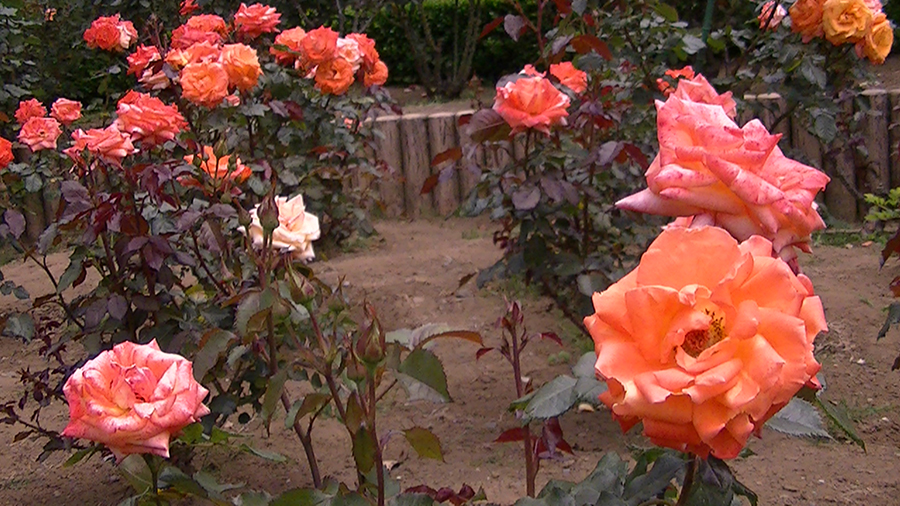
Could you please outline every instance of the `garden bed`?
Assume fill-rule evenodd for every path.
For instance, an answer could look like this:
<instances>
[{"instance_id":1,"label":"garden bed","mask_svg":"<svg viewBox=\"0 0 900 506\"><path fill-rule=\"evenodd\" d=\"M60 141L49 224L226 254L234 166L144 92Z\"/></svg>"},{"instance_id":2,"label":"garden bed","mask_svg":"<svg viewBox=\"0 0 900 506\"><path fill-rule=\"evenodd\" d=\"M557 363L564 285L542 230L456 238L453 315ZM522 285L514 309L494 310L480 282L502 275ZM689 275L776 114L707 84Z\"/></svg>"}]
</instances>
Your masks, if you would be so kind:
<instances>
[{"instance_id":1,"label":"garden bed","mask_svg":"<svg viewBox=\"0 0 900 506\"><path fill-rule=\"evenodd\" d=\"M881 343L874 341L889 300L885 284L900 268L893 260L879 271L879 246L815 246L815 255L802 257L802 264L823 300L831 331L817 338L817 352L827 384L826 398L845 402L867 446L867 452L846 441L815 441L792 438L768 430L748 444L753 455L734 462L735 475L760 495L760 505L869 505L895 503L900 491L893 463L900 454L900 372L889 371L900 344L900 333L893 329ZM573 362L590 343L552 304L515 280L477 291L471 282L457 289L460 278L492 264L501 255L491 242L492 226L485 220L452 220L377 223L381 236L358 245L358 250L312 264L318 274L331 283L344 275L351 297L373 303L387 329L438 323L481 332L489 345L499 337L492 323L505 311L504 297L522 300L530 332L555 331L564 339L564 350L548 342L536 342L525 354L525 373L539 384L565 371L565 350ZM419 459L399 436L388 445L386 459L397 462L390 473L404 488L419 485L460 487L464 483L484 489L490 501L508 505L524 494L521 446L491 443L498 434L516 424L506 408L515 395L508 364L496 353L475 360L476 345L453 343L436 347L445 365L453 404L408 404L401 390L391 392L378 415L380 431L399 430L417 425L432 429L442 440L445 462ZM0 505L115 505L131 493L111 462L94 457L73 467L61 467L67 455L58 452L39 464L40 444L27 440L11 443L19 428L5 425L0 426ZM234 442L286 455L288 463L270 462L232 448L197 449L194 465L213 470L220 483L241 483L273 493L311 483L300 443L276 415L267 438L260 419L241 426L233 416L225 430L247 437ZM607 411L568 414L561 417L563 431L576 452L559 462L544 462L537 486L549 479L582 480L606 450L626 454L630 445L648 445L636 432L623 437ZM353 484L356 478L345 430L330 420L317 426L314 437L324 473ZM0 402L19 397L18 370L40 368L36 347L4 338L0 339ZM40 272L31 266L8 264L3 272L37 296L48 291ZM43 411L43 424L60 431L68 419L63 405ZM0 297L0 313L18 306L13 297ZM55 269L64 270L68 257L61 253L51 258Z\"/></svg>"}]
</instances>

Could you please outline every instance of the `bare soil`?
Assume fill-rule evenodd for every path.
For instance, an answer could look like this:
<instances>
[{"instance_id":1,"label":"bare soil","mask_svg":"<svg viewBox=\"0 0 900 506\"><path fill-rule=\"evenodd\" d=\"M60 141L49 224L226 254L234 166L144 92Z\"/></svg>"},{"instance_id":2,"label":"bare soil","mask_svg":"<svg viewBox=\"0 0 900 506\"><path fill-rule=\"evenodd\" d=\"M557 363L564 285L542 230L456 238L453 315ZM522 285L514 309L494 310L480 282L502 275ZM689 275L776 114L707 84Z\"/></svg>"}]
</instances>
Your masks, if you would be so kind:
<instances>
[{"instance_id":1,"label":"bare soil","mask_svg":"<svg viewBox=\"0 0 900 506\"><path fill-rule=\"evenodd\" d=\"M867 445L867 452L844 440L808 440L792 438L768 430L748 444L754 455L732 462L737 476L760 495L762 505L842 505L867 506L900 504L900 404L900 373L889 369L900 347L900 331L894 330L878 344L874 339L885 316L882 310L890 301L886 283L900 272L900 263L892 260L880 271L878 246L819 246L801 262L824 302L831 331L817 338L817 350L827 382L826 397L846 403ZM414 327L429 322L480 331L488 342L499 339L493 323L504 310L506 297L522 300L530 332L553 331L562 336L573 362L589 343L553 305L516 281L479 290L469 284L457 289L461 277L492 264L501 254L491 243L491 225L485 220L452 219L444 221L387 221L376 224L381 236L357 251L313 264L319 275L332 282L344 275L352 296L375 304L386 328ZM390 473L404 487L419 485L484 488L490 501L508 505L524 494L521 447L491 443L500 432L516 424L505 408L515 395L509 367L498 354L489 354L476 362L475 345L454 343L436 347L448 373L452 403L440 405L407 402L401 390L386 396L378 424L382 432L420 426L432 429L442 440L445 462L419 459L399 437L391 441L385 458L399 462ZM38 464L39 443L28 440L12 443L17 427L0 427L0 505L115 505L129 493L112 462L96 457L68 469L60 466L67 456L60 453ZM247 437L242 442L287 455L289 463L277 464L227 447L199 451L194 463L212 470L220 482L237 483L274 493L311 483L301 445L277 418L268 437L259 419L244 425L235 422L226 429ZM538 487L551 477L577 481L586 476L605 451L628 452L628 446L649 444L638 434L622 435L607 411L568 414L562 418L562 427L576 454L558 462L544 462ZM323 473L353 484L354 476L348 438L334 421L323 420L314 433ZM0 402L19 397L18 370L41 367L35 346L0 337ZM569 369L567 364L552 365L561 350L553 343L535 342L525 353L525 373L539 384ZM38 270L26 265L5 265L3 273L25 285L34 297L50 290ZM45 411L42 422L60 431L68 418L63 405ZM16 300L0 297L0 312L21 306ZM63 270L68 260L61 254L52 258L53 269Z\"/></svg>"}]
</instances>

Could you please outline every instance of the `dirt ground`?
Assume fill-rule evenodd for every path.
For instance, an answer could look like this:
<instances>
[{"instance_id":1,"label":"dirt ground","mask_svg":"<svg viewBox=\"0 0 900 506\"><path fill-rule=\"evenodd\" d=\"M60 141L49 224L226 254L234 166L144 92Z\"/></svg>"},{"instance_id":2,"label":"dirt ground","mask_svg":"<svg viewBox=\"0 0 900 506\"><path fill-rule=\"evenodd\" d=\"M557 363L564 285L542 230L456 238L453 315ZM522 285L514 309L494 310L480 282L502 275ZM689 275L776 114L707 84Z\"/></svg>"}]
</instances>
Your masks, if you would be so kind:
<instances>
[{"instance_id":1,"label":"dirt ground","mask_svg":"<svg viewBox=\"0 0 900 506\"><path fill-rule=\"evenodd\" d=\"M900 373L889 368L900 347L900 331L895 329L881 342L874 341L888 301L887 281L900 272L900 262L894 261L878 270L878 246L819 246L801 262L824 302L831 331L817 338L818 355L827 381L827 397L845 402L867 445L867 452L841 439L818 441L791 438L768 430L748 444L754 455L732 462L737 476L760 495L762 505L898 505L900 442ZM375 304L387 328L413 327L426 323L445 323L454 328L478 330L488 342L499 338L493 322L504 311L504 296L522 300L530 332L553 331L562 336L574 362L587 341L550 303L516 282L477 290L469 284L457 291L459 278L491 264L501 253L491 244L491 225L483 220L387 221L376 224L381 236L358 251L313 264L326 281L345 276L352 296ZM401 430L418 425L432 429L441 439L446 461L420 460L399 437L391 441L385 458L399 462L390 474L405 487L417 485L483 487L490 501L509 505L525 493L520 447L491 443L500 432L516 424L505 408L515 395L509 368L499 355L491 354L475 361L475 344L440 344L436 350L446 366L453 403L440 405L407 403L401 390L387 396L379 420L380 431ZM127 485L117 474L113 463L96 457L68 469L60 466L67 456L59 454L37 464L40 445L30 440L11 443L17 428L0 425L0 505L115 505L127 495ZM200 450L194 464L206 466L223 482L276 492L311 483L300 443L277 419L268 438L258 419L243 426L235 422L226 429L245 436L251 445L285 454L290 460L282 465L231 449ZM568 413L560 422L576 454L559 462L544 462L539 487L549 478L580 480L592 469L604 451L628 452L628 445L648 444L638 433L622 436L606 410L593 413ZM314 433L324 473L352 483L354 478L348 439L334 421L324 420ZM40 366L34 348L4 337L0 341L0 402L18 396L17 370ZM526 352L524 373L540 384L567 370L568 365L549 365L561 350L555 344L535 342ZM3 268L6 275L24 284L34 296L48 291L36 268L12 264ZM67 421L63 405L45 413L44 424L60 430ZM17 301L0 297L0 312L17 305ZM65 256L53 257L55 269L65 268Z\"/></svg>"}]
</instances>

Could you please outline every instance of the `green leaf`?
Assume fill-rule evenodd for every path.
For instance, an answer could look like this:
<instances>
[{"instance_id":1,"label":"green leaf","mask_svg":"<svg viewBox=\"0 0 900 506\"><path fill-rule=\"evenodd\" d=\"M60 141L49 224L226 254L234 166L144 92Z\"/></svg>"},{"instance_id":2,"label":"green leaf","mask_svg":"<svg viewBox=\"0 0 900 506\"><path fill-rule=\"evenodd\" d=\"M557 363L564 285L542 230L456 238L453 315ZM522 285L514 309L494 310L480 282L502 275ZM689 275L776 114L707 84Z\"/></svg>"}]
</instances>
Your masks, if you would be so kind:
<instances>
[{"instance_id":1,"label":"green leaf","mask_svg":"<svg viewBox=\"0 0 900 506\"><path fill-rule=\"evenodd\" d=\"M819 139L826 143L831 143L837 135L837 131L836 121L834 117L828 114L819 114L814 121L814 133Z\"/></svg>"},{"instance_id":2,"label":"green leaf","mask_svg":"<svg viewBox=\"0 0 900 506\"><path fill-rule=\"evenodd\" d=\"M203 488L211 497L219 499L224 499L222 493L231 490L244 486L242 483L236 484L226 483L222 484L218 483L214 476L202 470L193 474L193 481Z\"/></svg>"},{"instance_id":3,"label":"green leaf","mask_svg":"<svg viewBox=\"0 0 900 506\"><path fill-rule=\"evenodd\" d=\"M697 53L707 46L700 38L690 34L686 34L682 40L683 44L683 49L687 54L692 55Z\"/></svg>"},{"instance_id":4,"label":"green leaf","mask_svg":"<svg viewBox=\"0 0 900 506\"><path fill-rule=\"evenodd\" d=\"M722 460L711 457L704 460L699 460L693 485L690 489L686 504L690 506L720 506L732 504L734 492L733 488L734 478L732 472Z\"/></svg>"},{"instance_id":5,"label":"green leaf","mask_svg":"<svg viewBox=\"0 0 900 506\"><path fill-rule=\"evenodd\" d=\"M877 341L885 337L887 333L890 329L891 325L900 323L900 302L894 302L889 307L887 317L876 338Z\"/></svg>"},{"instance_id":6,"label":"green leaf","mask_svg":"<svg viewBox=\"0 0 900 506\"><path fill-rule=\"evenodd\" d=\"M57 286L57 293L61 293L73 284L75 280L79 278L83 270L82 260L79 256L71 259L69 264L66 269L60 277Z\"/></svg>"},{"instance_id":7,"label":"green leaf","mask_svg":"<svg viewBox=\"0 0 900 506\"><path fill-rule=\"evenodd\" d=\"M161 489L166 488L170 488L183 494L205 498L209 497L207 493L200 484L193 480L179 469L173 466L166 466L161 471L159 475L159 486Z\"/></svg>"},{"instance_id":8,"label":"green leaf","mask_svg":"<svg viewBox=\"0 0 900 506\"><path fill-rule=\"evenodd\" d=\"M320 409L325 404L331 400L331 396L326 394L318 393L310 393L303 398L302 402L296 400L291 407L285 419L285 428L289 428L294 425L295 420L302 418L307 415L314 413Z\"/></svg>"},{"instance_id":9,"label":"green leaf","mask_svg":"<svg viewBox=\"0 0 900 506\"><path fill-rule=\"evenodd\" d=\"M678 21L678 14L677 10L673 7L667 4L659 2L654 7L655 12L665 19L667 22L673 23Z\"/></svg>"},{"instance_id":10,"label":"green leaf","mask_svg":"<svg viewBox=\"0 0 900 506\"><path fill-rule=\"evenodd\" d=\"M246 335L250 326L251 320L260 320L272 306L275 299L271 291L267 289L266 291L262 292L253 291L246 294L240 302L235 314L235 327L242 335Z\"/></svg>"},{"instance_id":11,"label":"green leaf","mask_svg":"<svg viewBox=\"0 0 900 506\"><path fill-rule=\"evenodd\" d=\"M329 501L332 497L314 489L293 489L285 492L280 495L271 502L268 506L315 506L320 504L324 504Z\"/></svg>"},{"instance_id":12,"label":"green leaf","mask_svg":"<svg viewBox=\"0 0 900 506\"><path fill-rule=\"evenodd\" d=\"M217 362L221 354L225 352L232 340L236 340L237 336L229 331L218 329L214 329L206 333L201 342L206 341L201 349L195 354L193 362L193 373L195 381L202 382L204 376Z\"/></svg>"},{"instance_id":13,"label":"green leaf","mask_svg":"<svg viewBox=\"0 0 900 506\"><path fill-rule=\"evenodd\" d=\"M270 506L271 502L271 497L267 494L263 492L249 491L251 492L245 492L240 495L234 503L238 506Z\"/></svg>"},{"instance_id":14,"label":"green leaf","mask_svg":"<svg viewBox=\"0 0 900 506\"><path fill-rule=\"evenodd\" d=\"M819 413L813 405L806 401L798 398L794 398L767 422L766 426L774 430L793 436L831 438L824 425Z\"/></svg>"},{"instance_id":15,"label":"green leaf","mask_svg":"<svg viewBox=\"0 0 900 506\"><path fill-rule=\"evenodd\" d=\"M365 473L372 469L375 465L376 443L370 432L364 427L357 431L353 438L352 447L352 451L357 468L360 472Z\"/></svg>"},{"instance_id":16,"label":"green leaf","mask_svg":"<svg viewBox=\"0 0 900 506\"><path fill-rule=\"evenodd\" d=\"M427 400L440 403L447 402L451 400L447 386L447 379L441 362L432 352L420 348L411 352L400 364L398 370L398 380L407 392L410 401L421 400Z\"/></svg>"},{"instance_id":17,"label":"green leaf","mask_svg":"<svg viewBox=\"0 0 900 506\"><path fill-rule=\"evenodd\" d=\"M588 377L591 378L596 378L595 366L597 359L596 353L594 351L590 351L583 354L572 368L572 371L576 378Z\"/></svg>"},{"instance_id":18,"label":"green leaf","mask_svg":"<svg viewBox=\"0 0 900 506\"><path fill-rule=\"evenodd\" d=\"M372 503L369 501L359 493L354 491L344 493L340 493L334 496L330 503L330 506L372 506Z\"/></svg>"},{"instance_id":19,"label":"green leaf","mask_svg":"<svg viewBox=\"0 0 900 506\"><path fill-rule=\"evenodd\" d=\"M815 65L813 61L808 58L804 58L801 63L799 69L801 74L809 83L814 85L821 89L825 89L827 82L827 77L824 70Z\"/></svg>"},{"instance_id":20,"label":"green leaf","mask_svg":"<svg viewBox=\"0 0 900 506\"><path fill-rule=\"evenodd\" d=\"M279 453L260 449L245 444L241 444L240 449L242 450L267 460L280 463L287 462L288 458Z\"/></svg>"},{"instance_id":21,"label":"green leaf","mask_svg":"<svg viewBox=\"0 0 900 506\"><path fill-rule=\"evenodd\" d=\"M426 458L443 461L443 456L440 441L437 436L427 429L418 426L403 431L407 441L421 458Z\"/></svg>"},{"instance_id":22,"label":"green leaf","mask_svg":"<svg viewBox=\"0 0 900 506\"><path fill-rule=\"evenodd\" d=\"M100 445L95 445L88 448L77 451L64 462L63 467L68 467L72 466L76 464L82 460L91 456L102 448Z\"/></svg>"},{"instance_id":23,"label":"green leaf","mask_svg":"<svg viewBox=\"0 0 900 506\"><path fill-rule=\"evenodd\" d=\"M855 425L849 418L844 407L835 405L817 396L816 399L817 405L825 412L826 416L852 440L856 444L866 451L865 443L858 435L856 431Z\"/></svg>"},{"instance_id":24,"label":"green leaf","mask_svg":"<svg viewBox=\"0 0 900 506\"><path fill-rule=\"evenodd\" d=\"M178 436L178 440L182 441L188 444L194 444L203 441L203 427L201 423L195 422L183 428Z\"/></svg>"},{"instance_id":25,"label":"green leaf","mask_svg":"<svg viewBox=\"0 0 900 506\"><path fill-rule=\"evenodd\" d=\"M410 493L403 493L392 498L388 503L391 506L434 506L436 501L426 494Z\"/></svg>"},{"instance_id":26,"label":"green leaf","mask_svg":"<svg viewBox=\"0 0 900 506\"><path fill-rule=\"evenodd\" d=\"M573 407L576 401L575 387L577 380L569 376L563 375L555 378L537 390L523 410L527 419L546 419L561 415Z\"/></svg>"},{"instance_id":27,"label":"green leaf","mask_svg":"<svg viewBox=\"0 0 900 506\"><path fill-rule=\"evenodd\" d=\"M25 342L30 342L34 335L35 330L34 326L34 322L31 315L25 313L11 314L6 321L5 327L2 331L2 333L14 337L22 338Z\"/></svg>"},{"instance_id":28,"label":"green leaf","mask_svg":"<svg viewBox=\"0 0 900 506\"><path fill-rule=\"evenodd\" d=\"M656 496L665 490L676 476L685 466L685 462L681 458L670 453L665 453L655 460L651 469L645 474L635 477L626 485L623 497L630 504L638 504Z\"/></svg>"},{"instance_id":29,"label":"green leaf","mask_svg":"<svg viewBox=\"0 0 900 506\"><path fill-rule=\"evenodd\" d=\"M138 454L133 454L128 456L120 462L117 469L124 478L130 484L137 494L143 494L149 491L152 485L152 477L150 469L142 456Z\"/></svg>"},{"instance_id":30,"label":"green leaf","mask_svg":"<svg viewBox=\"0 0 900 506\"><path fill-rule=\"evenodd\" d=\"M263 400L261 415L266 421L267 426L276 409L282 393L284 385L287 379L288 369L280 369L273 377L269 378Z\"/></svg>"}]
</instances>

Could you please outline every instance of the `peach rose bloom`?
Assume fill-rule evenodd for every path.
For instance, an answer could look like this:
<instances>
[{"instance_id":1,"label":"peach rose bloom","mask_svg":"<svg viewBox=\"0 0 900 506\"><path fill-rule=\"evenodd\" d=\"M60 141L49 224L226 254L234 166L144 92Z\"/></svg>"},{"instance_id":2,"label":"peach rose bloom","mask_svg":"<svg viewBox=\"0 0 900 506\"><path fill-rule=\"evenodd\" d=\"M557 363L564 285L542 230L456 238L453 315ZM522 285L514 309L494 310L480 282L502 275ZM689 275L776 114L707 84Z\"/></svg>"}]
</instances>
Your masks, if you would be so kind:
<instances>
[{"instance_id":1,"label":"peach rose bloom","mask_svg":"<svg viewBox=\"0 0 900 506\"><path fill-rule=\"evenodd\" d=\"M325 62L334 59L337 53L337 41L339 37L338 33L327 27L322 26L308 32L304 38L300 41L300 49L302 65L308 69Z\"/></svg>"},{"instance_id":2,"label":"peach rose bloom","mask_svg":"<svg viewBox=\"0 0 900 506\"><path fill-rule=\"evenodd\" d=\"M229 78L224 66L217 62L199 62L186 65L181 72L180 79L183 97L194 103L211 109L219 105L228 94Z\"/></svg>"},{"instance_id":3,"label":"peach rose bloom","mask_svg":"<svg viewBox=\"0 0 900 506\"><path fill-rule=\"evenodd\" d=\"M291 51L300 53L300 43L306 35L306 31L299 27L295 27L284 31L275 36L274 45L280 45L285 46ZM290 52L278 49L274 46L269 49L270 54L274 56L277 62L283 65L292 65L296 60L296 55Z\"/></svg>"},{"instance_id":4,"label":"peach rose bloom","mask_svg":"<svg viewBox=\"0 0 900 506\"><path fill-rule=\"evenodd\" d=\"M77 163L81 162L80 153L86 149L93 155L119 168L124 157L137 152L131 140L130 135L119 130L117 124L114 123L103 129L90 129L85 132L80 129L75 131L72 136L74 142L73 146L64 151L69 156Z\"/></svg>"},{"instance_id":5,"label":"peach rose bloom","mask_svg":"<svg viewBox=\"0 0 900 506\"><path fill-rule=\"evenodd\" d=\"M681 79L694 79L695 74L691 66L686 66L681 69L676 70L672 69L666 70L663 75L666 76L677 82ZM657 88L667 97L673 93L674 89L670 83L663 78L657 78Z\"/></svg>"},{"instance_id":6,"label":"peach rose bloom","mask_svg":"<svg viewBox=\"0 0 900 506\"><path fill-rule=\"evenodd\" d=\"M204 42L217 46L222 43L223 39L222 35L214 31L205 31L191 28L186 25L181 25L173 31L170 43L171 48L176 49L185 49L197 43Z\"/></svg>"},{"instance_id":7,"label":"peach rose bloom","mask_svg":"<svg viewBox=\"0 0 900 506\"><path fill-rule=\"evenodd\" d=\"M740 244L725 231L714 226L694 229L665 229L642 256L639 266L605 291L592 296L595 313L583 320L594 342L597 359L595 368L599 377L606 380L609 389L600 396L625 432L641 420L645 434L655 444L705 457L711 453L720 459L736 458L749 439L807 383L816 384L813 378L820 368L813 355L815 336L827 328L822 305L806 275L795 276L785 262L770 255L772 244L757 235Z\"/></svg>"},{"instance_id":8,"label":"peach rose bloom","mask_svg":"<svg viewBox=\"0 0 900 506\"><path fill-rule=\"evenodd\" d=\"M347 38L339 38L336 44L338 57L342 58L351 64L352 71L354 75L358 72L361 66L363 58L358 44L355 40Z\"/></svg>"},{"instance_id":9,"label":"peach rose bloom","mask_svg":"<svg viewBox=\"0 0 900 506\"><path fill-rule=\"evenodd\" d=\"M199 420L211 411L201 403L210 392L193 379L192 363L179 355L162 352L154 339L147 346L124 342L90 360L70 376L63 388L69 407L69 422L61 434L67 437L88 439L106 445L120 462L126 455L148 453L169 458L169 440L186 426Z\"/></svg>"},{"instance_id":10,"label":"peach rose bloom","mask_svg":"<svg viewBox=\"0 0 900 506\"><path fill-rule=\"evenodd\" d=\"M336 58L318 65L315 75L316 88L325 94L340 95L346 92L352 84L354 79L354 74L351 64L342 58Z\"/></svg>"},{"instance_id":11,"label":"peach rose bloom","mask_svg":"<svg viewBox=\"0 0 900 506\"><path fill-rule=\"evenodd\" d=\"M773 242L775 251L787 261L796 256L792 246L809 252L810 233L825 226L816 209L814 197L829 181L829 177L814 168L785 157L777 146L780 135L771 135L759 120L752 120L741 128L736 125L721 106L690 101L674 94L664 103L657 101L659 153L645 173L649 188L616 202L619 208L667 216L705 216L705 222L723 227L740 241L757 234Z\"/></svg>"},{"instance_id":12,"label":"peach rose bloom","mask_svg":"<svg viewBox=\"0 0 900 506\"><path fill-rule=\"evenodd\" d=\"M732 96L730 91L720 94L715 89L702 74L698 74L689 78L679 79L675 90L673 94L684 100L714 105L722 107L728 117L734 119L737 114L737 105Z\"/></svg>"},{"instance_id":13,"label":"peach rose bloom","mask_svg":"<svg viewBox=\"0 0 900 506\"><path fill-rule=\"evenodd\" d=\"M252 173L251 169L247 166L241 163L240 158L236 157L234 167L229 167L230 154L216 158L213 147L209 146L203 146L199 164L200 169L215 181L229 180L238 183L242 183L248 179ZM188 177L183 181L179 181L186 186L200 186L200 182L196 179L192 177ZM194 165L195 155L188 155L184 157L185 162Z\"/></svg>"},{"instance_id":14,"label":"peach rose bloom","mask_svg":"<svg viewBox=\"0 0 900 506\"><path fill-rule=\"evenodd\" d=\"M8 140L4 138L0 137L0 170L4 169L4 168L14 161L14 156L12 150L12 143Z\"/></svg>"},{"instance_id":15,"label":"peach rose bloom","mask_svg":"<svg viewBox=\"0 0 900 506\"><path fill-rule=\"evenodd\" d=\"M141 45L130 55L127 58L129 66L127 72L130 75L141 76L150 63L161 60L162 58L158 49L154 46Z\"/></svg>"},{"instance_id":16,"label":"peach rose bloom","mask_svg":"<svg viewBox=\"0 0 900 506\"><path fill-rule=\"evenodd\" d=\"M873 19L872 25L864 38L857 43L855 49L857 54L860 58L864 57L868 58L871 63L878 65L883 64L886 58L890 53L894 39L893 28L890 23L885 14L879 12Z\"/></svg>"},{"instance_id":17,"label":"peach rose bloom","mask_svg":"<svg viewBox=\"0 0 900 506\"><path fill-rule=\"evenodd\" d=\"M178 133L186 129L188 125L185 119L175 105L167 105L158 98L145 93L141 93L131 90L117 104L117 117L115 124L120 131L128 133L134 141L141 141L144 147L150 147L174 140Z\"/></svg>"},{"instance_id":18,"label":"peach rose bloom","mask_svg":"<svg viewBox=\"0 0 900 506\"><path fill-rule=\"evenodd\" d=\"M275 202L278 209L279 226L273 231L272 247L290 252L295 260L309 261L315 258L312 242L320 237L319 219L314 215L305 211L302 195L298 195L289 200L285 197L276 197ZM263 243L263 231L258 214L258 205L249 212L252 220L249 229L249 235L255 247L261 247Z\"/></svg>"},{"instance_id":19,"label":"peach rose bloom","mask_svg":"<svg viewBox=\"0 0 900 506\"><path fill-rule=\"evenodd\" d=\"M826 0L823 6L822 21L826 39L834 45L840 45L846 43L855 43L864 38L873 18L873 14L866 4L864 0Z\"/></svg>"},{"instance_id":20,"label":"peach rose bloom","mask_svg":"<svg viewBox=\"0 0 900 506\"><path fill-rule=\"evenodd\" d=\"M52 104L50 115L64 125L68 126L75 121L81 118L82 103L64 98L59 98Z\"/></svg>"},{"instance_id":21,"label":"peach rose bloom","mask_svg":"<svg viewBox=\"0 0 900 506\"><path fill-rule=\"evenodd\" d=\"M375 47L375 41L364 34L356 33L350 33L345 38L355 41L357 44L362 57L362 65L365 71L371 71L380 60L380 56Z\"/></svg>"},{"instance_id":22,"label":"peach rose bloom","mask_svg":"<svg viewBox=\"0 0 900 506\"><path fill-rule=\"evenodd\" d=\"M774 0L770 0L764 4L758 17L759 25L761 30L776 30L784 18L787 14L786 9L779 3L776 8ZM776 11L773 13L773 8Z\"/></svg>"},{"instance_id":23,"label":"peach rose bloom","mask_svg":"<svg viewBox=\"0 0 900 506\"><path fill-rule=\"evenodd\" d=\"M791 28L793 32L801 34L803 43L807 43L814 38L824 37L823 14L823 10L824 0L798 0L788 9L792 24Z\"/></svg>"},{"instance_id":24,"label":"peach rose bloom","mask_svg":"<svg viewBox=\"0 0 900 506\"><path fill-rule=\"evenodd\" d=\"M255 87L262 72L256 50L240 43L224 45L221 52L220 60L228 76L229 84L242 91L247 91Z\"/></svg>"},{"instance_id":25,"label":"peach rose bloom","mask_svg":"<svg viewBox=\"0 0 900 506\"><path fill-rule=\"evenodd\" d=\"M215 61L219 60L221 54L221 50L220 46L206 41L202 41L191 45L184 49L176 49L170 50L166 57L166 61L174 70L179 70L189 63L193 63Z\"/></svg>"},{"instance_id":26,"label":"peach rose bloom","mask_svg":"<svg viewBox=\"0 0 900 506\"><path fill-rule=\"evenodd\" d=\"M23 125L30 119L36 117L43 117L47 115L47 111L40 101L34 98L31 99L20 101L14 116L19 124Z\"/></svg>"},{"instance_id":27,"label":"peach rose bloom","mask_svg":"<svg viewBox=\"0 0 900 506\"><path fill-rule=\"evenodd\" d=\"M23 143L29 146L32 152L36 152L45 149L56 149L56 143L59 136L62 133L59 122L55 119L47 117L32 117L23 125L18 135L18 140Z\"/></svg>"},{"instance_id":28,"label":"peach rose bloom","mask_svg":"<svg viewBox=\"0 0 900 506\"><path fill-rule=\"evenodd\" d=\"M138 34L132 22L128 21L121 21L116 25L119 32L119 47L118 49L123 51L133 45L137 40Z\"/></svg>"},{"instance_id":29,"label":"peach rose bloom","mask_svg":"<svg viewBox=\"0 0 900 506\"><path fill-rule=\"evenodd\" d=\"M226 22L219 16L211 14L203 14L193 16L187 19L184 25L191 29L207 32L215 32L223 36L227 36L229 31Z\"/></svg>"},{"instance_id":30,"label":"peach rose bloom","mask_svg":"<svg viewBox=\"0 0 900 506\"><path fill-rule=\"evenodd\" d=\"M364 73L363 78L363 84L367 87L375 85L382 85L388 80L388 68L383 61L380 60L376 62L371 70Z\"/></svg>"},{"instance_id":31,"label":"peach rose bloom","mask_svg":"<svg viewBox=\"0 0 900 506\"><path fill-rule=\"evenodd\" d=\"M571 62L563 62L558 64L551 64L549 70L550 75L554 76L562 84L577 94L583 93L587 88L587 74L584 72L575 68Z\"/></svg>"},{"instance_id":32,"label":"peach rose bloom","mask_svg":"<svg viewBox=\"0 0 900 506\"><path fill-rule=\"evenodd\" d=\"M569 98L557 89L546 78L536 77L522 77L496 89L496 95L493 108L510 126L513 132L523 131L533 129L549 134L550 127L557 124L566 125L567 109L570 104Z\"/></svg>"},{"instance_id":33,"label":"peach rose bloom","mask_svg":"<svg viewBox=\"0 0 900 506\"><path fill-rule=\"evenodd\" d=\"M235 30L240 34L252 39L257 37L264 33L276 32L281 16L274 7L257 3L247 6L243 2L234 17Z\"/></svg>"}]
</instances>

